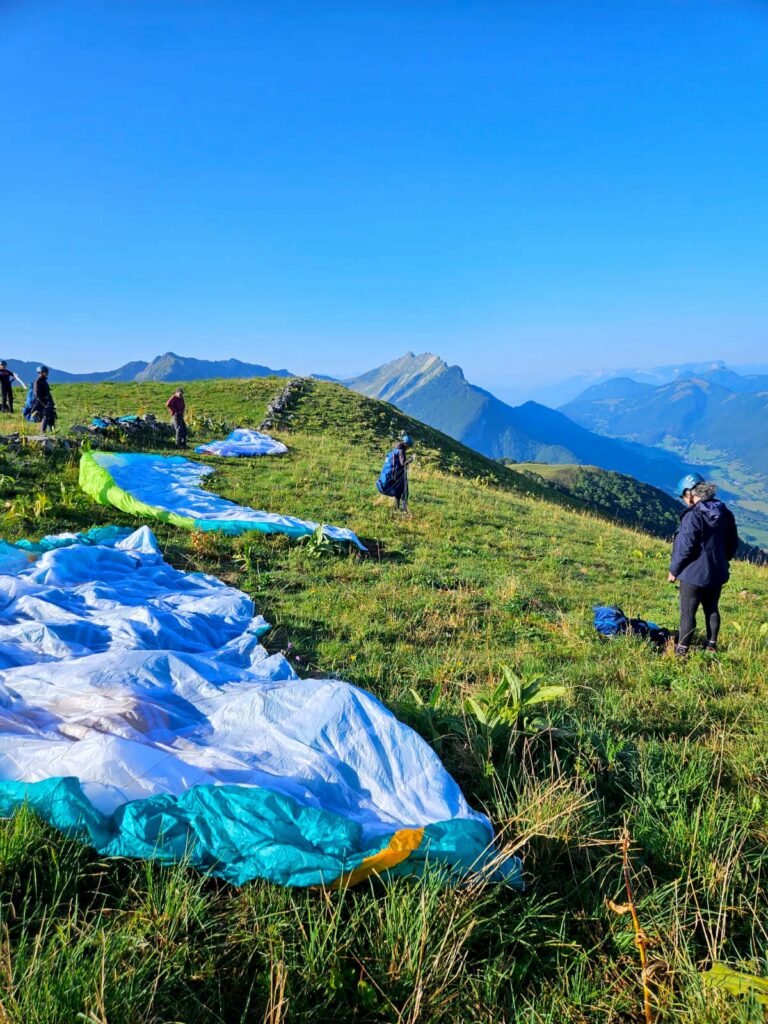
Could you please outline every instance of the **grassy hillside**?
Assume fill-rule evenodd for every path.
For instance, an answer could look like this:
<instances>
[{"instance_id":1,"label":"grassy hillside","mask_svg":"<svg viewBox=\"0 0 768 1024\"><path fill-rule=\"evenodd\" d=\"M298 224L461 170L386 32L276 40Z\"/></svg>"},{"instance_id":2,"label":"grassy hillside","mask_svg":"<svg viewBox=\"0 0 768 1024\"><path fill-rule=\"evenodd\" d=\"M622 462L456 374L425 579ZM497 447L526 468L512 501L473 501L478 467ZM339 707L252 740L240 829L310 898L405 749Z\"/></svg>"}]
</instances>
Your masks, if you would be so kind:
<instances>
[{"instance_id":1,"label":"grassy hillside","mask_svg":"<svg viewBox=\"0 0 768 1024\"><path fill-rule=\"evenodd\" d=\"M667 544L545 500L546 489L486 461L384 405L318 382L275 432L291 449L286 457L220 464L210 486L234 500L351 527L370 542L371 556L324 554L282 538L255 535L235 539L157 528L167 556L179 567L212 572L247 591L274 627L265 642L272 651L291 649L299 671L344 678L377 694L431 742L475 806L487 808L506 847L524 856L528 890L522 895L487 884L446 886L436 872L421 882L374 882L346 892L286 891L257 882L237 890L186 869L100 859L24 814L0 825L0 1022L326 1022L630 1022L643 1020L643 992L631 921L605 904L625 902L620 836L626 826L631 837L630 868L641 925L649 936L654 1019L688 1023L761 1022L763 1008L705 988L699 972L717 961L765 974L768 810L768 719L765 671L768 636L768 572L739 563L725 594L722 653L717 661L696 652L684 663L629 637L602 643L591 629L591 604L612 603L666 625L675 625L675 589L666 584ZM130 519L89 502L78 492L75 455L0 452L0 535L13 538ZM281 380L186 386L197 441L237 422L257 424ZM148 385L74 385L55 389L65 423L87 414L161 409L168 386ZM402 518L372 489L383 449L404 422L425 453L412 472L412 518ZM513 688L498 688L504 664L528 684L537 678L569 688L558 702L521 707Z\"/></svg>"},{"instance_id":2,"label":"grassy hillside","mask_svg":"<svg viewBox=\"0 0 768 1024\"><path fill-rule=\"evenodd\" d=\"M670 538L678 527L680 504L663 491L624 475L591 466L571 465L551 465L539 463L515 463L515 469L543 482L580 501L611 519L630 525L663 538Z\"/></svg>"},{"instance_id":3,"label":"grassy hillside","mask_svg":"<svg viewBox=\"0 0 768 1024\"><path fill-rule=\"evenodd\" d=\"M514 463L515 470L556 490L587 509L616 522L626 524L664 539L670 539L678 528L681 503L659 489L626 476L591 466L550 465L539 463ZM742 540L739 547L738 558L762 565L768 564L768 550ZM750 526L749 515L740 507L737 512L740 534L749 535Z\"/></svg>"},{"instance_id":4,"label":"grassy hillside","mask_svg":"<svg viewBox=\"0 0 768 1024\"><path fill-rule=\"evenodd\" d=\"M335 444L358 449L372 460L374 478L387 449L406 431L415 439L418 463L514 490L547 497L554 502L567 503L566 497L510 468L497 464L449 437L386 404L352 393L342 386L315 381L307 398L301 398L280 423L286 429L314 434L318 439L318 454L335 455ZM183 381L191 446L221 435L236 426L256 427L261 423L267 402L285 385L285 381L275 377L238 380ZM87 424L96 415L154 414L158 419L169 420L165 403L176 385L157 381L122 383L103 382L96 384L59 384L53 388L59 414L58 432L65 437L73 424ZM0 434L8 427L33 435L40 429L17 416L13 421L0 417Z\"/></svg>"}]
</instances>

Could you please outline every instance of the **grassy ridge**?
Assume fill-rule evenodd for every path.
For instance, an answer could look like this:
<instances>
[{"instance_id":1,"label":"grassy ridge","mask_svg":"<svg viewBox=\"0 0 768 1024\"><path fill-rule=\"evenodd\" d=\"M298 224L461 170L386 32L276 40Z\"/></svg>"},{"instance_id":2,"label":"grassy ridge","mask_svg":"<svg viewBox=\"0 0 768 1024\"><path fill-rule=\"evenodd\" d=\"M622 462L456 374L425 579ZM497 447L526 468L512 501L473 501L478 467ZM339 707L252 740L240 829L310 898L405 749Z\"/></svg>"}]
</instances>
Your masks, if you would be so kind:
<instances>
[{"instance_id":1,"label":"grassy ridge","mask_svg":"<svg viewBox=\"0 0 768 1024\"><path fill-rule=\"evenodd\" d=\"M363 449L374 459L382 459L382 448L407 432L415 438L420 461L463 476L477 477L502 487L563 501L553 490L493 461L387 404L360 396L339 385L316 382L280 422L284 429L312 434L330 455L334 440L349 448ZM209 439L211 431L227 431L233 426L256 427L261 423L268 400L285 385L285 379L274 377L243 380L183 381L188 421L197 443ZM55 385L55 397L60 417L59 429L64 432L75 423L88 423L94 415L119 415L152 413L160 419L169 418L164 404L176 385L154 382L119 384ZM30 433L38 428L23 424L19 417L16 422Z\"/></svg>"},{"instance_id":2,"label":"grassy ridge","mask_svg":"<svg viewBox=\"0 0 768 1024\"><path fill-rule=\"evenodd\" d=\"M622 522L663 538L671 538L679 525L680 503L659 489L621 474L591 466L531 463L517 463L516 470L543 481L575 499L582 501L592 509L615 521Z\"/></svg>"},{"instance_id":3,"label":"grassy ridge","mask_svg":"<svg viewBox=\"0 0 768 1024\"><path fill-rule=\"evenodd\" d=\"M672 538L679 525L679 517L682 506L680 502L657 488L621 474L591 466L530 463L515 463L515 470L552 487L576 502L581 502L592 511L613 521L629 525L664 539ZM768 549L762 549L741 539L737 558L761 565L768 565ZM741 536L750 529L749 514L744 512L743 503L735 510Z\"/></svg>"},{"instance_id":4,"label":"grassy ridge","mask_svg":"<svg viewBox=\"0 0 768 1024\"><path fill-rule=\"evenodd\" d=\"M274 627L265 642L272 651L292 647L299 671L338 676L373 691L432 742L473 803L488 810L505 842L523 853L530 887L524 896L479 883L468 888L445 886L437 874L416 885L403 881L332 894L284 891L257 882L238 891L184 869L102 860L23 815L0 826L0 1020L17 1021L212 1021L614 1022L641 1020L642 994L631 924L606 906L605 898L623 901L619 836L626 823L633 839L632 866L641 922L653 940L655 1010L662 1021L762 1021L761 1008L704 991L698 969L720 959L764 974L768 809L768 713L765 706L768 573L739 564L725 593L723 651L715 663L698 653L682 664L638 641L599 642L591 627L590 605L602 601L674 626L675 591L665 583L668 549L664 543L547 501L529 491L528 483L381 404L317 383L277 432L291 447L285 458L220 463L211 487L236 501L352 527L371 542L371 557L332 555L258 534L235 539L157 528L167 556L179 567L210 571L247 591ZM129 519L87 502L76 488L76 459L65 453L47 457L27 452L0 457L5 495L0 535L18 537ZM240 382L185 386L199 441L208 438L202 419L257 424L280 381L253 381L245 418ZM145 384L56 387L63 422L94 412L159 411L169 387ZM372 489L385 443L406 425L426 454L412 471L412 519L401 519ZM512 688L494 694L504 663L529 684L536 677L568 687L567 697L553 704L519 706Z\"/></svg>"}]
</instances>

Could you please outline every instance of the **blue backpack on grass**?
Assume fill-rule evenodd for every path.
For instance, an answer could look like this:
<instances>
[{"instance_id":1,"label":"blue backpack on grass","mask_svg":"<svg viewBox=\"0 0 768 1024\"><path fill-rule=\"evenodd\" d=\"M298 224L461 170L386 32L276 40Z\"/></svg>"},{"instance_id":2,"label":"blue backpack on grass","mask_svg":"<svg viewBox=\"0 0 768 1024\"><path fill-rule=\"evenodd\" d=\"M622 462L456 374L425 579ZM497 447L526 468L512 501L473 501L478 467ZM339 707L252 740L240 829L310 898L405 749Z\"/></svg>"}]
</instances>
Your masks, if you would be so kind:
<instances>
[{"instance_id":1,"label":"blue backpack on grass","mask_svg":"<svg viewBox=\"0 0 768 1024\"><path fill-rule=\"evenodd\" d=\"M664 644L674 634L652 622L637 618L629 619L618 606L594 606L594 627L602 636L611 637L622 634L628 634L647 638L656 643Z\"/></svg>"}]
</instances>

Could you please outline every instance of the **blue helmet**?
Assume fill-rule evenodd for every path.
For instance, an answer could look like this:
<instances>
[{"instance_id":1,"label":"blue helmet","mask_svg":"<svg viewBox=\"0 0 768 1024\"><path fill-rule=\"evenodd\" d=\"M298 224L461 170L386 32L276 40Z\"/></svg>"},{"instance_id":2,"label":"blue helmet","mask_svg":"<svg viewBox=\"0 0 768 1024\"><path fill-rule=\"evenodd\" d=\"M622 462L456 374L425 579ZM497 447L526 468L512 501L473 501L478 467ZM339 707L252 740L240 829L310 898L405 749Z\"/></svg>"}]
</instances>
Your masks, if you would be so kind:
<instances>
[{"instance_id":1,"label":"blue helmet","mask_svg":"<svg viewBox=\"0 0 768 1024\"><path fill-rule=\"evenodd\" d=\"M690 490L698 484L705 482L703 477L698 473L694 472L686 475L680 479L677 485L676 492L682 498L686 491Z\"/></svg>"},{"instance_id":2,"label":"blue helmet","mask_svg":"<svg viewBox=\"0 0 768 1024\"><path fill-rule=\"evenodd\" d=\"M37 365L36 371L38 374L43 373L47 373L49 372L49 368L42 364L38 366Z\"/></svg>"},{"instance_id":3,"label":"blue helmet","mask_svg":"<svg viewBox=\"0 0 768 1024\"><path fill-rule=\"evenodd\" d=\"M412 446L413 442L411 438L408 434L403 434L401 440L402 443L407 446Z\"/></svg>"}]
</instances>

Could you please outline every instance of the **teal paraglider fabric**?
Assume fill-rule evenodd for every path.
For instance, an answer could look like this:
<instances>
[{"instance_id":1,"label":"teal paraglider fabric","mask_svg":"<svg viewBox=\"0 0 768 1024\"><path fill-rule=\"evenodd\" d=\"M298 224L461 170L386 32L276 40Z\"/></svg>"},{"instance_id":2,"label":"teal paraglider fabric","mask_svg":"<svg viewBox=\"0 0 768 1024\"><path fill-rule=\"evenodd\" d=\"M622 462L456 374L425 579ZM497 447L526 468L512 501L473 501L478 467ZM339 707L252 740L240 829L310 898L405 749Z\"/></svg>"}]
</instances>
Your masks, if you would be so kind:
<instances>
[{"instance_id":1,"label":"teal paraglider fabric","mask_svg":"<svg viewBox=\"0 0 768 1024\"><path fill-rule=\"evenodd\" d=\"M112 544L133 532L129 528L112 526L94 528L84 533L66 533L45 537L36 542L23 539L12 544L0 539L0 573L14 572L25 567L30 563L36 561L38 557L48 551L74 544Z\"/></svg>"},{"instance_id":2,"label":"teal paraglider fabric","mask_svg":"<svg viewBox=\"0 0 768 1024\"><path fill-rule=\"evenodd\" d=\"M245 594L206 574L180 572L166 563L151 532L145 527L130 533L112 529L97 535L53 537L31 546L4 545L0 571L0 815L27 805L56 827L92 845L104 855L182 860L239 884L260 877L285 885L352 884L374 872L419 872L427 860L455 871L485 870L518 885L521 865L514 856L498 865L489 819L472 809L432 749L369 693L336 679L300 679L283 655L269 655L259 640L269 627Z\"/></svg>"},{"instance_id":3,"label":"teal paraglider fabric","mask_svg":"<svg viewBox=\"0 0 768 1024\"><path fill-rule=\"evenodd\" d=\"M252 530L268 533L282 533L294 538L310 536L319 530L333 542L352 544L362 550L367 550L352 530L300 519L292 516L255 510L232 502L202 488L201 482L214 471L212 467L177 456L170 457L138 453L83 452L80 464L80 485L84 491L103 504L110 504L127 512L168 522L178 526L237 535Z\"/></svg>"}]
</instances>

